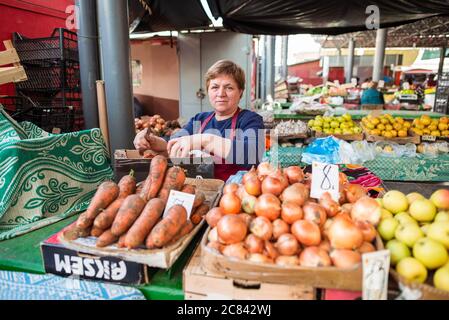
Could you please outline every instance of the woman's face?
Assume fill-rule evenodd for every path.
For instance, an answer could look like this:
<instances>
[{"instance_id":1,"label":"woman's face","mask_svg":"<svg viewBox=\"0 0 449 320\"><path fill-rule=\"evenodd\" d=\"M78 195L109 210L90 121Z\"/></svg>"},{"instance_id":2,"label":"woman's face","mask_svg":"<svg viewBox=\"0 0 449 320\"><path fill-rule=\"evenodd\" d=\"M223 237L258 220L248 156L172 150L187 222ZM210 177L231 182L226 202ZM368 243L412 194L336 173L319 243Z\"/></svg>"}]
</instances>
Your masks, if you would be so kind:
<instances>
[{"instance_id":1,"label":"woman's face","mask_svg":"<svg viewBox=\"0 0 449 320\"><path fill-rule=\"evenodd\" d=\"M209 84L208 91L209 99L211 104L215 110L219 114L226 115L234 112L237 108L244 90L239 89L237 83L232 76L228 75L219 75L219 76L211 80Z\"/></svg>"}]
</instances>

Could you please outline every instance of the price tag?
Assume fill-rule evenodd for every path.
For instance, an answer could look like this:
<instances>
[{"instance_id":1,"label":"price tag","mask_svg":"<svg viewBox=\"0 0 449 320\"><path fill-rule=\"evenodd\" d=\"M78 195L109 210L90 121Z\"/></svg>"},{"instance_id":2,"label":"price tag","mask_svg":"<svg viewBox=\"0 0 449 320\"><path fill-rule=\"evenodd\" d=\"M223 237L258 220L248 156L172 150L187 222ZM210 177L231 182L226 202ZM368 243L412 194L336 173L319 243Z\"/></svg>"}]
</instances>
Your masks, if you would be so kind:
<instances>
[{"instance_id":1,"label":"price tag","mask_svg":"<svg viewBox=\"0 0 449 320\"><path fill-rule=\"evenodd\" d=\"M354 87L357 86L357 78L351 78L351 83Z\"/></svg>"},{"instance_id":2,"label":"price tag","mask_svg":"<svg viewBox=\"0 0 449 320\"><path fill-rule=\"evenodd\" d=\"M432 142L436 141L436 136L428 135L423 135L422 138L423 141L428 141Z\"/></svg>"},{"instance_id":3,"label":"price tag","mask_svg":"<svg viewBox=\"0 0 449 320\"><path fill-rule=\"evenodd\" d=\"M408 82L404 82L403 85L403 89L405 90L409 90L410 88L410 84Z\"/></svg>"},{"instance_id":4,"label":"price tag","mask_svg":"<svg viewBox=\"0 0 449 320\"><path fill-rule=\"evenodd\" d=\"M379 80L378 83L378 88L384 88L385 82L384 80Z\"/></svg>"},{"instance_id":5,"label":"price tag","mask_svg":"<svg viewBox=\"0 0 449 320\"><path fill-rule=\"evenodd\" d=\"M363 281L362 279L363 291L363 300L387 300L388 286L388 279L390 263L390 250L383 250L364 254L363 253L362 257Z\"/></svg>"},{"instance_id":6,"label":"price tag","mask_svg":"<svg viewBox=\"0 0 449 320\"><path fill-rule=\"evenodd\" d=\"M194 195L173 190L171 190L163 216L164 217L166 216L170 208L174 206L175 205L179 205L183 206L186 209L189 219L192 212L194 200L195 200L195 195Z\"/></svg>"},{"instance_id":7,"label":"price tag","mask_svg":"<svg viewBox=\"0 0 449 320\"><path fill-rule=\"evenodd\" d=\"M312 167L312 176L311 197L317 199L321 197L324 192L329 192L333 200L338 201L340 197L339 190L339 169L337 165L328 164L313 162Z\"/></svg>"}]
</instances>

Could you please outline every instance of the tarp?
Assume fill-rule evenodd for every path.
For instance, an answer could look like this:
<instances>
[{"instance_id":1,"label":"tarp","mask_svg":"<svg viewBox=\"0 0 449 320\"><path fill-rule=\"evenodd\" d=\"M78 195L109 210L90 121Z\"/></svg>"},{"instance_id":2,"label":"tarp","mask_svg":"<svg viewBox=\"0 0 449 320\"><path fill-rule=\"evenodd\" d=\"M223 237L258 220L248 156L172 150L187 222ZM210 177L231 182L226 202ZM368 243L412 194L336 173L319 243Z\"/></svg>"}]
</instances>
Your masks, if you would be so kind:
<instances>
[{"instance_id":1,"label":"tarp","mask_svg":"<svg viewBox=\"0 0 449 320\"><path fill-rule=\"evenodd\" d=\"M313 0L207 0L210 8L215 19L222 18L224 27L232 31L250 34L269 34L276 35L305 33L334 35L339 34L367 30L367 26L372 27L373 18L379 18L379 27L392 27L439 15L449 14L449 2L445 0L385 0L381 1L371 0L354 0L346 1L328 0L324 1ZM201 5L200 0L185 0L181 1L171 0L130 0L130 24L140 19L134 32L149 32L198 28L207 28L211 23ZM152 12L143 15L142 1L146 1ZM379 17L376 16L377 10L366 10L371 5L378 7ZM138 8L139 5L142 9L140 13L131 8Z\"/></svg>"}]
</instances>

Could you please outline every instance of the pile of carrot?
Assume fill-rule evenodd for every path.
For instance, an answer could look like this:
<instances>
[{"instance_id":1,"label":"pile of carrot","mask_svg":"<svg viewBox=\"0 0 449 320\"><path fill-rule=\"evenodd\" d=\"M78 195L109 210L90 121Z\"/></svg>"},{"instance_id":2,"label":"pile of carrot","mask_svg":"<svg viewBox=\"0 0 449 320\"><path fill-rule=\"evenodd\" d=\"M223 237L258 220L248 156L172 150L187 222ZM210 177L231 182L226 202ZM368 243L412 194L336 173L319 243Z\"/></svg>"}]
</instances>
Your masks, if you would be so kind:
<instances>
[{"instance_id":1,"label":"pile of carrot","mask_svg":"<svg viewBox=\"0 0 449 320\"><path fill-rule=\"evenodd\" d=\"M186 177L182 168L175 166L168 169L168 163L166 158L162 156L156 156L151 162L148 177L138 189L132 172L120 180L118 184L108 181L101 184L97 190L87 210L81 215L73 226L74 238L93 236L97 238L96 247L104 247L117 243L119 247L133 249L144 247L151 249L163 248L176 242L191 232L195 225L199 224L209 210L209 205L205 203L205 195L194 186L185 183ZM179 205L169 208L167 215L162 218L171 189L196 195L190 220L185 208Z\"/></svg>"}]
</instances>

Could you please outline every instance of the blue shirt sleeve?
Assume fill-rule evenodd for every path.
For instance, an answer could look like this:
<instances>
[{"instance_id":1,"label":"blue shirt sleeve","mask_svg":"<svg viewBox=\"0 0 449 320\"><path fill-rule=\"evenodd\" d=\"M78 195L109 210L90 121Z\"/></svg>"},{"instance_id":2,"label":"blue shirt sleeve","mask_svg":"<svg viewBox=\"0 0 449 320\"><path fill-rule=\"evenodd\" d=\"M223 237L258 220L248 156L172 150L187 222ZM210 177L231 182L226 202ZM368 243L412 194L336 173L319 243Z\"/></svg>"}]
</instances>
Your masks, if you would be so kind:
<instances>
[{"instance_id":1,"label":"blue shirt sleeve","mask_svg":"<svg viewBox=\"0 0 449 320\"><path fill-rule=\"evenodd\" d=\"M193 134L193 122L195 121L196 117L194 117L189 120L189 121L183 128L170 137L170 140L173 139L179 138L184 136L188 136Z\"/></svg>"}]
</instances>

